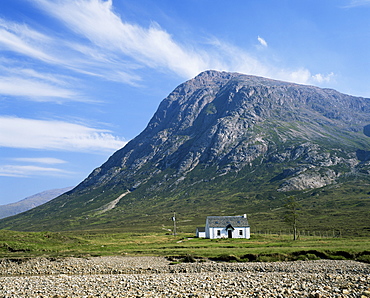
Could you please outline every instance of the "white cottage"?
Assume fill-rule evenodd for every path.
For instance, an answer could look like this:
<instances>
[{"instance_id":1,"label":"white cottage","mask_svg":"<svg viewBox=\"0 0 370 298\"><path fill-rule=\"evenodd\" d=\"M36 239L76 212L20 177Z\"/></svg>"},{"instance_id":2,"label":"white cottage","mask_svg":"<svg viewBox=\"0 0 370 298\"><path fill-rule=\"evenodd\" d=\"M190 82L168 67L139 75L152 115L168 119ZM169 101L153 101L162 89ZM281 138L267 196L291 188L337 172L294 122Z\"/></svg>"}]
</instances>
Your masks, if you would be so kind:
<instances>
[{"instance_id":1,"label":"white cottage","mask_svg":"<svg viewBox=\"0 0 370 298\"><path fill-rule=\"evenodd\" d=\"M250 239L250 226L249 226L246 214L242 216L208 216L206 220L205 237L210 239L223 238L243 238Z\"/></svg>"},{"instance_id":2,"label":"white cottage","mask_svg":"<svg viewBox=\"0 0 370 298\"><path fill-rule=\"evenodd\" d=\"M196 230L196 237L200 238L204 238L206 237L205 228L206 227L197 227Z\"/></svg>"}]
</instances>

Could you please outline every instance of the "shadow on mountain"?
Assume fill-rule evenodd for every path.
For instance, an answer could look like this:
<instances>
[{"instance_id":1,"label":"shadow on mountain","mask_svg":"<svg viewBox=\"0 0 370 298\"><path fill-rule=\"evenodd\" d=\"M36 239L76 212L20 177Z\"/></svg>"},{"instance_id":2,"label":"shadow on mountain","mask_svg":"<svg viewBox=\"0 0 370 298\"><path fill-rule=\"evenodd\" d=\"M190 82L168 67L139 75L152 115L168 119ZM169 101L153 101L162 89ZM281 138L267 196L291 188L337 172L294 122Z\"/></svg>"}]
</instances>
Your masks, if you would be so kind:
<instances>
[{"instance_id":1,"label":"shadow on mountain","mask_svg":"<svg viewBox=\"0 0 370 298\"><path fill-rule=\"evenodd\" d=\"M359 149L356 152L356 157L362 162L364 162L370 160L370 151L367 151Z\"/></svg>"}]
</instances>

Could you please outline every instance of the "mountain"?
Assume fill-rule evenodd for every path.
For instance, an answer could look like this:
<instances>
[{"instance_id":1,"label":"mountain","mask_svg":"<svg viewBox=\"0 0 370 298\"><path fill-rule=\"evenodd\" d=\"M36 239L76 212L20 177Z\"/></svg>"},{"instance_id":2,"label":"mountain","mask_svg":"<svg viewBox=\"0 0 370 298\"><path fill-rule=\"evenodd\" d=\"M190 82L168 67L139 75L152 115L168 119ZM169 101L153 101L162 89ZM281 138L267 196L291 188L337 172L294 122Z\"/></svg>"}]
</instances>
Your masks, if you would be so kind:
<instances>
[{"instance_id":1,"label":"mountain","mask_svg":"<svg viewBox=\"0 0 370 298\"><path fill-rule=\"evenodd\" d=\"M179 224L185 230L192 230L195 226L204 224L206 215L221 215L248 214L252 232L261 229L281 229L283 225L284 199L294 194L302 207L301 225L306 229L333 229L368 233L370 229L368 213L370 205L370 99L342 94L334 90L290 83L236 73L206 71L179 86L163 101L143 132L114 154L100 167L94 170L84 181L71 191L37 208L17 216L0 221L0 228L26 230L108 229L116 228L122 230L156 230L172 226L170 219L174 211L178 212Z\"/></svg>"},{"instance_id":2,"label":"mountain","mask_svg":"<svg viewBox=\"0 0 370 298\"><path fill-rule=\"evenodd\" d=\"M41 192L34 195L28 197L22 200L17 202L4 205L0 205L0 219L21 213L41 205L51 200L72 189L74 187L67 187L60 189L53 189Z\"/></svg>"}]
</instances>

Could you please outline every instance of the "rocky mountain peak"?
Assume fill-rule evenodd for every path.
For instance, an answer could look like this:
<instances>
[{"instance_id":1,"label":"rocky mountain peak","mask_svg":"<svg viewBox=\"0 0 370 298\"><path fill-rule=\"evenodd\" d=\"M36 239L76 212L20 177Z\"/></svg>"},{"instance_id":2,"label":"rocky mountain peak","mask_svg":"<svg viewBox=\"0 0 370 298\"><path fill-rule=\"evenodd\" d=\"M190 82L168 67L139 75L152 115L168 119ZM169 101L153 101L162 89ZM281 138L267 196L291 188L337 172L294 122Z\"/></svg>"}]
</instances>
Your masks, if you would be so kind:
<instances>
[{"instance_id":1,"label":"rocky mountain peak","mask_svg":"<svg viewBox=\"0 0 370 298\"><path fill-rule=\"evenodd\" d=\"M175 169L178 178L184 179L185 175L199 165L214 166L221 172L225 173L231 170L239 170L255 160L264 156L271 159L274 152L285 143L301 140L301 142L327 140L340 142L342 134L361 131L364 125L370 121L368 113L369 99L360 98L342 94L333 90L301 85L241 74L208 70L180 85L162 102L145 130L137 137L116 153L101 167L95 170L82 185L103 184L109 181L124 181L129 189L135 188L159 173L169 168ZM145 167L146 176L137 175Z\"/></svg>"},{"instance_id":2,"label":"rocky mountain peak","mask_svg":"<svg viewBox=\"0 0 370 298\"><path fill-rule=\"evenodd\" d=\"M73 218L88 225L95 225L103 218L109 222L109 215L132 220L134 215L141 216L144 211L154 220L166 210L180 209L192 216L198 212L213 210L229 210L236 213L240 205L256 212L265 212L266 206L281 208L281 198L292 193L315 197L315 191L326 187L356 183L358 177L370 181L370 99L346 95L333 90L297 84L248 75L209 70L178 86L163 100L144 131L115 153L100 167L95 170L73 190L32 212L44 212L44 226L56 213L68 222Z\"/></svg>"}]
</instances>

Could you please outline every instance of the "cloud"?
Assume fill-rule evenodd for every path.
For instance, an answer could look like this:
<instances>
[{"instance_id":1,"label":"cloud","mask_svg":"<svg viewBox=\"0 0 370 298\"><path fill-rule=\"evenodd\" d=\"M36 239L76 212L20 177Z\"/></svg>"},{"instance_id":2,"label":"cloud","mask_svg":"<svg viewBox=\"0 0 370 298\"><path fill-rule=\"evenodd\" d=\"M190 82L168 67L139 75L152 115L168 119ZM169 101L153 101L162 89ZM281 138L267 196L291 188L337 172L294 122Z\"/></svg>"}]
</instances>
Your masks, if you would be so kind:
<instances>
[{"instance_id":1,"label":"cloud","mask_svg":"<svg viewBox=\"0 0 370 298\"><path fill-rule=\"evenodd\" d=\"M61 38L55 37L59 35L49 36L36 30L29 28L29 26L5 20L0 18L0 50L3 50L3 56L7 55L5 51L10 51L56 67L91 76L99 77L103 79L135 85L140 79L136 74L130 74L130 70L138 66L127 63L120 57L114 57L114 53L107 51L97 50L94 45L78 43L69 41L69 37L65 36ZM29 60L24 60L23 64L29 63Z\"/></svg>"},{"instance_id":2,"label":"cloud","mask_svg":"<svg viewBox=\"0 0 370 298\"><path fill-rule=\"evenodd\" d=\"M154 22L147 28L123 21L120 16L115 13L113 9L112 1L92 0L77 0L73 1L63 0L34 0L44 11L58 19L76 34L83 37L90 42L90 46L75 45L80 51L96 60L98 58L103 60L113 56L120 60L125 60L126 62L121 69L128 70L122 77L129 81L137 68L148 67L158 70L171 71L184 78L190 78L207 69L213 69L231 71L236 71L278 79L286 79L299 83L314 83L327 81L319 79L322 74L313 75L306 69L290 70L277 67L261 61L246 51L216 38L210 38L208 44L194 44L194 42L187 42L181 43L177 41L167 32ZM268 47L267 41L258 35L258 41L262 47ZM131 82L139 81L140 77L136 75Z\"/></svg>"},{"instance_id":3,"label":"cloud","mask_svg":"<svg viewBox=\"0 0 370 298\"><path fill-rule=\"evenodd\" d=\"M361 6L370 6L370 0L350 0L348 5L345 5L344 8L351 8Z\"/></svg>"},{"instance_id":4,"label":"cloud","mask_svg":"<svg viewBox=\"0 0 370 298\"><path fill-rule=\"evenodd\" d=\"M208 42L212 47L208 51L209 55L215 59L210 59L210 68L229 71L233 71L263 76L268 76L270 68L262 63L257 59L242 49L238 47L220 40L216 38L211 38Z\"/></svg>"},{"instance_id":5,"label":"cloud","mask_svg":"<svg viewBox=\"0 0 370 298\"><path fill-rule=\"evenodd\" d=\"M264 39L259 36L258 37L258 41L260 44L261 45L264 47L267 47L268 45L266 41L264 40L266 39Z\"/></svg>"},{"instance_id":6,"label":"cloud","mask_svg":"<svg viewBox=\"0 0 370 298\"><path fill-rule=\"evenodd\" d=\"M296 71L277 70L275 77L284 80L297 83L304 84L318 84L327 83L333 80L334 75L335 77L334 73L329 73L328 75L320 74L321 73L316 74L312 74L309 70L305 68L300 68L302 69L294 70Z\"/></svg>"},{"instance_id":7,"label":"cloud","mask_svg":"<svg viewBox=\"0 0 370 298\"><path fill-rule=\"evenodd\" d=\"M0 176L15 177L19 177L42 176L60 176L69 175L72 173L71 172L63 170L57 168L47 167L32 166L10 165L0 165Z\"/></svg>"},{"instance_id":8,"label":"cloud","mask_svg":"<svg viewBox=\"0 0 370 298\"><path fill-rule=\"evenodd\" d=\"M299 83L327 83L330 77L319 74L311 75L309 69L283 69L270 63L265 59L257 58L247 51L224 41L211 37L208 41L204 38L202 43L186 40L181 43L155 22L146 28L133 23L126 22L120 16L114 12L112 1L94 0L33 0L32 2L51 16L57 19L69 29L69 33L64 31L62 36L58 34L51 35L48 29L42 33L25 25L0 19L0 48L13 51L58 67L71 71L105 80L119 82L136 86L140 86L140 70L150 68L161 71L174 73L181 77L188 79L207 69L212 69L230 71L236 71L278 79L286 79ZM76 90L68 86L44 80L49 74L38 71L38 76L26 76L25 72L19 72L20 76L16 76L17 81L25 86L24 90L29 89L33 99L39 97L40 101L60 99L64 98L76 100L81 100L81 96L76 98ZM17 90L13 84L2 77L2 88L7 95L24 96L25 91ZM259 47L268 47L267 41L258 35ZM352 1L357 3L361 1Z\"/></svg>"},{"instance_id":9,"label":"cloud","mask_svg":"<svg viewBox=\"0 0 370 298\"><path fill-rule=\"evenodd\" d=\"M52 56L42 49L41 45L45 46L45 45L50 43L53 40L37 31L31 29L25 25L7 21L0 18L0 49L10 50L14 52L28 56L40 60L50 63L57 63L58 61Z\"/></svg>"},{"instance_id":10,"label":"cloud","mask_svg":"<svg viewBox=\"0 0 370 298\"><path fill-rule=\"evenodd\" d=\"M18 62L12 58L8 58L0 57L0 95L22 97L32 101L49 102L79 101L88 102L92 101L78 91L76 86L78 86L78 80L71 76L62 75L54 72L45 72L42 67L38 67L27 61ZM41 68L42 70L38 72L37 68Z\"/></svg>"},{"instance_id":11,"label":"cloud","mask_svg":"<svg viewBox=\"0 0 370 298\"><path fill-rule=\"evenodd\" d=\"M0 116L0 147L38 149L83 152L95 153L104 152L111 152L122 148L127 142L113 135L110 131L106 130L93 128L78 124L60 121L54 121L40 120L12 117L4 116Z\"/></svg>"},{"instance_id":12,"label":"cloud","mask_svg":"<svg viewBox=\"0 0 370 298\"><path fill-rule=\"evenodd\" d=\"M332 81L333 77L334 77L334 73L332 72L327 75L320 74L316 74L312 76L313 81L314 81L320 84L323 83Z\"/></svg>"},{"instance_id":13,"label":"cloud","mask_svg":"<svg viewBox=\"0 0 370 298\"><path fill-rule=\"evenodd\" d=\"M36 163L47 164L62 164L67 163L66 161L56 158L45 157L43 158L13 158L12 160L20 162Z\"/></svg>"},{"instance_id":14,"label":"cloud","mask_svg":"<svg viewBox=\"0 0 370 298\"><path fill-rule=\"evenodd\" d=\"M0 176L15 177L20 177L43 176L63 176L67 175L69 176L74 173L65 170L52 167L46 167L31 165L0 165ZM49 164L47 165L62 164L67 163L66 161L56 158L45 157L43 158L12 158L12 161L24 163Z\"/></svg>"},{"instance_id":15,"label":"cloud","mask_svg":"<svg viewBox=\"0 0 370 298\"><path fill-rule=\"evenodd\" d=\"M209 42L216 51L208 50L218 62L214 64L214 69L233 71L276 79L303 84L317 84L330 82L335 75L331 72L329 75L319 74L312 74L307 68L302 68L294 70L288 69L282 69L278 67L264 63L238 47L219 40L215 38L209 41Z\"/></svg>"},{"instance_id":16,"label":"cloud","mask_svg":"<svg viewBox=\"0 0 370 298\"><path fill-rule=\"evenodd\" d=\"M135 73L136 70L143 67L134 62L129 61L118 52L113 51L109 48L101 48L93 44L87 43L86 44L66 41L61 42L65 44L66 50L70 56L67 62L65 60L62 66L78 73L99 78L105 80L128 84L136 87L141 80L140 76Z\"/></svg>"},{"instance_id":17,"label":"cloud","mask_svg":"<svg viewBox=\"0 0 370 298\"><path fill-rule=\"evenodd\" d=\"M71 90L65 88L61 88L44 82L33 79L28 78L26 79L18 77L0 77L0 94L4 95L13 96L19 96L24 97L38 101L59 101L62 99L74 100L78 100L81 96L75 92Z\"/></svg>"},{"instance_id":18,"label":"cloud","mask_svg":"<svg viewBox=\"0 0 370 298\"><path fill-rule=\"evenodd\" d=\"M55 1L41 0L36 0L40 7L63 22L69 29L89 40L94 45L109 52L114 52L126 56L135 61L148 67L155 68L169 69L184 77L190 77L207 68L207 63L201 55L184 47L173 39L171 35L161 28L158 24L154 23L148 28L144 28L140 26L122 21L120 17L112 11L112 1L90 0L79 0L73 1L59 0Z\"/></svg>"},{"instance_id":19,"label":"cloud","mask_svg":"<svg viewBox=\"0 0 370 298\"><path fill-rule=\"evenodd\" d=\"M40 72L35 69L18 66L12 59L0 59L0 73L3 73L0 77L0 95L7 96L23 97L29 100L43 102L56 102L58 103L68 101L92 102L92 100L83 95L79 90L78 92L76 85L79 85L79 80L69 76L54 73Z\"/></svg>"}]
</instances>

